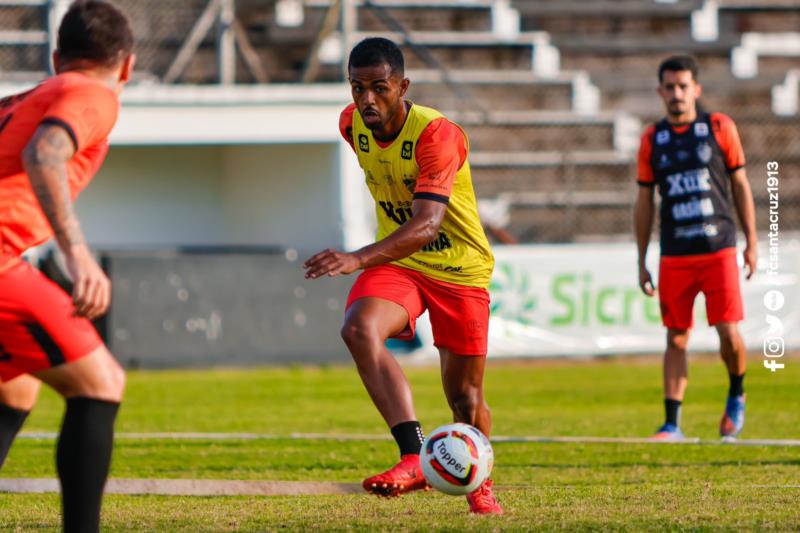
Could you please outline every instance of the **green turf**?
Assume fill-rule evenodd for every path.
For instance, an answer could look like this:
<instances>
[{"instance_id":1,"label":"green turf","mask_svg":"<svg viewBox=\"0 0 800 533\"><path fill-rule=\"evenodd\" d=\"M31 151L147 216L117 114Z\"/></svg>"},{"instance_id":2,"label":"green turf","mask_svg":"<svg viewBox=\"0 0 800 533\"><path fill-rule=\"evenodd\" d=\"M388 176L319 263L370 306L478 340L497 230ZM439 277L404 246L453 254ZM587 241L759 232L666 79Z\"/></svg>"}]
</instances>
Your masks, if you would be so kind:
<instances>
[{"instance_id":1,"label":"green turf","mask_svg":"<svg viewBox=\"0 0 800 533\"><path fill-rule=\"evenodd\" d=\"M197 532L212 531L326 531L332 530L387 531L620 531L639 532L662 531L797 531L800 525L796 510L798 491L780 491L763 488L685 484L650 484L645 488L640 485L602 486L537 486L501 491L499 495L507 510L502 517L477 517L467 514L464 500L433 493L414 494L387 501L365 496L239 497L203 497L107 496L104 517L105 530L123 531ZM53 531L57 518L57 496L0 496L0 503L8 529ZM10 503L10 512L3 509Z\"/></svg>"},{"instance_id":2,"label":"green turf","mask_svg":"<svg viewBox=\"0 0 800 533\"><path fill-rule=\"evenodd\" d=\"M464 500L428 493L385 502L365 495L343 496L204 498L110 496L104 511L107 531L238 531L291 530L560 530L690 531L751 530L797 531L800 527L800 448L705 445L496 443L495 480L507 489L499 494L508 512L504 517L490 519L467 516ZM238 371L138 372L130 375L128 395L118 423L120 431L243 431L285 435L295 432L386 434L383 423L371 405L352 367L298 368ZM648 436L662 420L659 360L612 359L594 362L491 365L487 375L488 399L493 408L496 435L555 435ZM219 441L120 440L116 447L112 476L128 478L186 478L335 481L354 482L387 466L397 457L391 441L306 441L270 439ZM768 373L753 359L746 383L748 394L747 438L800 438L800 360L790 358L786 372ZM720 362L710 358L696 358L690 364L691 380L684 413L684 429L689 435L714 439L725 394L726 375ZM55 495L0 495L0 531L54 530L59 522ZM3 477L54 477L52 440L18 440L2 472ZM408 368L421 420L428 429L449 419L436 368ZM56 431L62 402L47 392L25 429L29 431Z\"/></svg>"},{"instance_id":3,"label":"green turf","mask_svg":"<svg viewBox=\"0 0 800 533\"><path fill-rule=\"evenodd\" d=\"M124 432L160 431L260 432L283 435L295 432L385 434L384 423L371 404L353 367L292 368L251 370L132 372L117 429ZM620 358L595 362L538 364L502 364L491 366L486 375L487 398L494 412L494 433L500 435L556 435L649 436L660 422L663 413L660 364L657 359L630 361ZM746 438L798 438L800 407L800 360L791 359L786 369L773 374L760 367L758 359L753 359L746 381L749 417ZM697 357L690 363L690 383L683 412L683 429L687 435L714 439L727 388L727 375L721 363L710 357ZM408 369L419 416L425 428L450 421L436 367ZM55 431L63 409L61 400L47 392L25 427L29 431Z\"/></svg>"}]
</instances>

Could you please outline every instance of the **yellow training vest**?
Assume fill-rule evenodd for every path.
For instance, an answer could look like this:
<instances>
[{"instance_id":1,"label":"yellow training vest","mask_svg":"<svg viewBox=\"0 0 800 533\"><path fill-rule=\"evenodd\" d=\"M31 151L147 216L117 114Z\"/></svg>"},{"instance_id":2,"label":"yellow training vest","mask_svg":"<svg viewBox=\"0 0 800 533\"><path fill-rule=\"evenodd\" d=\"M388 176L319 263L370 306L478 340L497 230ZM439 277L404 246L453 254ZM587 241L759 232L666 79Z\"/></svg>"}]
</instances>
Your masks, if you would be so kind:
<instances>
[{"instance_id":1,"label":"yellow training vest","mask_svg":"<svg viewBox=\"0 0 800 533\"><path fill-rule=\"evenodd\" d=\"M413 196L420 170L416 160L416 144L425 127L432 121L444 116L436 110L414 104L409 110L406 121L397 138L387 148L381 148L363 122L357 109L353 113L353 142L360 165L365 172L366 182L375 201L378 226L377 241L384 239L411 217ZM410 256L392 263L420 272L434 279L469 286L488 288L494 264L494 258L479 219L469 164L466 160L457 173L445 216L440 227L438 238Z\"/></svg>"}]
</instances>

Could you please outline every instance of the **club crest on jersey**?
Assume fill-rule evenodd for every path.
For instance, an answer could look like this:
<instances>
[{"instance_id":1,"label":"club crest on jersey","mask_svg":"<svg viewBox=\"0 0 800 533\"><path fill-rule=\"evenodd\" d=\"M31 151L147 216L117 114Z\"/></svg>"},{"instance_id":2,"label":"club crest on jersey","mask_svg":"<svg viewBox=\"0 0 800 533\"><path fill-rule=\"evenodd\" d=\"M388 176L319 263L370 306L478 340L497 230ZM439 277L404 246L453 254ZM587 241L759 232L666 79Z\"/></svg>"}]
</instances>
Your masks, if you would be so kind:
<instances>
[{"instance_id":1,"label":"club crest on jersey","mask_svg":"<svg viewBox=\"0 0 800 533\"><path fill-rule=\"evenodd\" d=\"M712 154L712 150L710 145L706 143L699 143L696 149L696 152L698 157L702 163L707 164L711 160Z\"/></svg>"},{"instance_id":2,"label":"club crest on jersey","mask_svg":"<svg viewBox=\"0 0 800 533\"><path fill-rule=\"evenodd\" d=\"M369 144L368 137L364 134L360 134L358 135L358 139L359 149L363 152L369 152Z\"/></svg>"},{"instance_id":3,"label":"club crest on jersey","mask_svg":"<svg viewBox=\"0 0 800 533\"><path fill-rule=\"evenodd\" d=\"M670 139L670 135L668 130L662 130L656 133L656 144L661 145L667 144L668 143Z\"/></svg>"},{"instance_id":4,"label":"club crest on jersey","mask_svg":"<svg viewBox=\"0 0 800 533\"><path fill-rule=\"evenodd\" d=\"M402 145L401 152L401 158L407 160L412 160L412 155L413 143L410 141L404 141Z\"/></svg>"},{"instance_id":5,"label":"club crest on jersey","mask_svg":"<svg viewBox=\"0 0 800 533\"><path fill-rule=\"evenodd\" d=\"M698 122L694 124L694 133L696 137L707 137L709 133L708 125L704 122Z\"/></svg>"}]
</instances>

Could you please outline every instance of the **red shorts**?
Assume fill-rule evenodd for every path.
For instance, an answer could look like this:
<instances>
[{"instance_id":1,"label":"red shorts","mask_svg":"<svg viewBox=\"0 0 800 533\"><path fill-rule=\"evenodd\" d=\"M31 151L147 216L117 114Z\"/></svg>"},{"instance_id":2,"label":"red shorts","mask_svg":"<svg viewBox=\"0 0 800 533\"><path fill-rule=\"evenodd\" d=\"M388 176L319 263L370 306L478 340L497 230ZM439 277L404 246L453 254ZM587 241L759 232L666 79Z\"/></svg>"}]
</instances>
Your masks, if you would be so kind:
<instances>
[{"instance_id":1,"label":"red shorts","mask_svg":"<svg viewBox=\"0 0 800 533\"><path fill-rule=\"evenodd\" d=\"M693 308L696 295L701 291L705 295L708 324L713 325L725 322L737 322L743 320L743 308L740 287L736 248L728 248L716 253L698 256L662 257L659 270L659 297L663 323L666 327L676 329L690 329L693 325Z\"/></svg>"},{"instance_id":2,"label":"red shorts","mask_svg":"<svg viewBox=\"0 0 800 533\"><path fill-rule=\"evenodd\" d=\"M485 356L487 352L489 312L489 293L485 289L460 285L436 280L414 270L387 264L367 269L359 275L349 294L347 307L360 298L375 297L391 301L405 308L408 314L408 327L394 338L411 340L414 336L416 319L428 308L435 345L459 355Z\"/></svg>"},{"instance_id":3,"label":"red shorts","mask_svg":"<svg viewBox=\"0 0 800 533\"><path fill-rule=\"evenodd\" d=\"M89 320L73 316L74 309L71 298L59 287L30 265L21 262L0 273L0 381L8 381L24 373L33 373L79 359L102 345L102 341Z\"/></svg>"}]
</instances>

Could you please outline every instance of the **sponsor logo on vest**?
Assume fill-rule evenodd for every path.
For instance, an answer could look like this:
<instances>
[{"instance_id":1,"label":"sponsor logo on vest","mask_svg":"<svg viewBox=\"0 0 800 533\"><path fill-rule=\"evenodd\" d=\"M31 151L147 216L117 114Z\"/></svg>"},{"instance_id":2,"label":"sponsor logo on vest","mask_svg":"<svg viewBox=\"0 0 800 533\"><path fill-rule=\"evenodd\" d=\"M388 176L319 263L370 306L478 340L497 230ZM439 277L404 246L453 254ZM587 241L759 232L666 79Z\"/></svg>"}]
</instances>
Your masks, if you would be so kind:
<instances>
[{"instance_id":1,"label":"sponsor logo on vest","mask_svg":"<svg viewBox=\"0 0 800 533\"><path fill-rule=\"evenodd\" d=\"M399 225L403 224L412 217L412 210L408 207L395 207L391 201L379 201L379 204L388 218L392 220Z\"/></svg>"},{"instance_id":2,"label":"sponsor logo on vest","mask_svg":"<svg viewBox=\"0 0 800 533\"><path fill-rule=\"evenodd\" d=\"M439 264L432 264L421 260L417 258L413 255L408 258L418 264L430 269L436 270L444 272L461 273L463 270L463 266L454 266Z\"/></svg>"},{"instance_id":3,"label":"sponsor logo on vest","mask_svg":"<svg viewBox=\"0 0 800 533\"><path fill-rule=\"evenodd\" d=\"M363 152L369 152L369 144L368 137L364 134L360 134L358 135L358 139L359 149Z\"/></svg>"},{"instance_id":4,"label":"sponsor logo on vest","mask_svg":"<svg viewBox=\"0 0 800 533\"><path fill-rule=\"evenodd\" d=\"M680 161L686 161L689 157L689 152L684 150L679 150L677 153L677 159Z\"/></svg>"},{"instance_id":5,"label":"sponsor logo on vest","mask_svg":"<svg viewBox=\"0 0 800 533\"><path fill-rule=\"evenodd\" d=\"M668 143L670 138L669 130L662 130L656 133L656 143L659 145L663 145Z\"/></svg>"},{"instance_id":6,"label":"sponsor logo on vest","mask_svg":"<svg viewBox=\"0 0 800 533\"><path fill-rule=\"evenodd\" d=\"M712 149L710 145L706 143L699 143L696 149L697 155L702 163L707 163L711 160L712 154Z\"/></svg>"},{"instance_id":7,"label":"sponsor logo on vest","mask_svg":"<svg viewBox=\"0 0 800 533\"><path fill-rule=\"evenodd\" d=\"M661 156L659 162L659 168L665 168L671 165L672 163L670 158L665 154L661 154Z\"/></svg>"},{"instance_id":8,"label":"sponsor logo on vest","mask_svg":"<svg viewBox=\"0 0 800 533\"><path fill-rule=\"evenodd\" d=\"M412 160L412 155L413 143L410 141L404 141L402 145L401 152L401 159Z\"/></svg>"},{"instance_id":9,"label":"sponsor logo on vest","mask_svg":"<svg viewBox=\"0 0 800 533\"><path fill-rule=\"evenodd\" d=\"M708 126L705 122L698 122L694 124L694 133L696 137L707 137L709 133Z\"/></svg>"},{"instance_id":10,"label":"sponsor logo on vest","mask_svg":"<svg viewBox=\"0 0 800 533\"><path fill-rule=\"evenodd\" d=\"M708 217L714 215L714 209L712 201L709 197L702 199L693 199L687 202L675 204L672 208L672 216L675 221L680 221L704 217Z\"/></svg>"},{"instance_id":11,"label":"sponsor logo on vest","mask_svg":"<svg viewBox=\"0 0 800 533\"><path fill-rule=\"evenodd\" d=\"M702 237L713 237L719 234L719 228L714 224L695 224L688 226L683 226L675 228L674 237L677 239L688 239Z\"/></svg>"},{"instance_id":12,"label":"sponsor logo on vest","mask_svg":"<svg viewBox=\"0 0 800 533\"><path fill-rule=\"evenodd\" d=\"M439 232L438 238L430 243L424 246L422 249L423 252L431 252L435 251L438 252L448 249L452 248L452 243L444 232Z\"/></svg>"},{"instance_id":13,"label":"sponsor logo on vest","mask_svg":"<svg viewBox=\"0 0 800 533\"><path fill-rule=\"evenodd\" d=\"M669 185L669 189L667 193L668 197L674 197L693 193L711 191L711 177L708 168L702 168L683 172L667 175L666 179Z\"/></svg>"}]
</instances>

